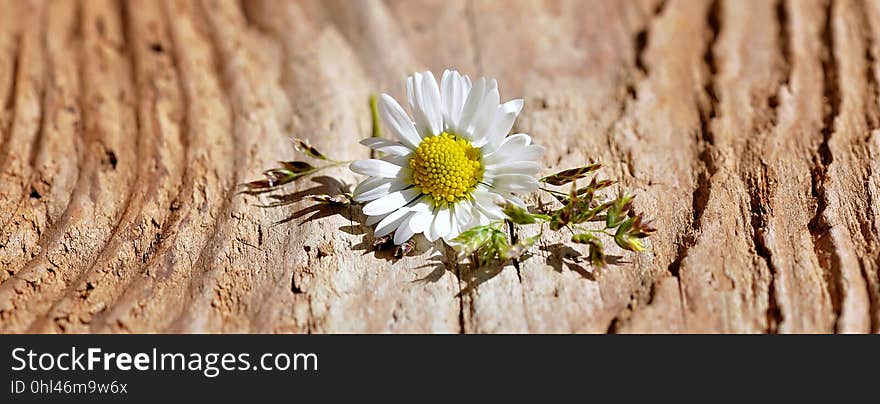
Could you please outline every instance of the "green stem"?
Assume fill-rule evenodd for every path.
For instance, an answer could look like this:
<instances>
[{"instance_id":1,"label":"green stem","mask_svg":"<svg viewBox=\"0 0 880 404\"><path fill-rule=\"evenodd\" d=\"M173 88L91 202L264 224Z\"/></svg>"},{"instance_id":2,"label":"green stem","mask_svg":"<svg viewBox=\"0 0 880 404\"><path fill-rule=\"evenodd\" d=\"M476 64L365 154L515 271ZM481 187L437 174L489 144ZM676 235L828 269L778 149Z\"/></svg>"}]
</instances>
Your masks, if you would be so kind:
<instances>
[{"instance_id":1,"label":"green stem","mask_svg":"<svg viewBox=\"0 0 880 404\"><path fill-rule=\"evenodd\" d=\"M584 228L580 226L574 226L576 230L580 232L599 233L604 234L608 236L613 237L615 236L615 234L606 232L607 228L603 229L590 229Z\"/></svg>"},{"instance_id":2,"label":"green stem","mask_svg":"<svg viewBox=\"0 0 880 404\"><path fill-rule=\"evenodd\" d=\"M324 166L317 167L318 170L322 169L335 167L352 163L355 160L340 161L329 159L328 160L333 164L329 164Z\"/></svg>"},{"instance_id":3,"label":"green stem","mask_svg":"<svg viewBox=\"0 0 880 404\"><path fill-rule=\"evenodd\" d=\"M377 95L371 95L369 101L371 113L372 121L372 137L378 138L382 138L381 128L378 110L377 99Z\"/></svg>"}]
</instances>

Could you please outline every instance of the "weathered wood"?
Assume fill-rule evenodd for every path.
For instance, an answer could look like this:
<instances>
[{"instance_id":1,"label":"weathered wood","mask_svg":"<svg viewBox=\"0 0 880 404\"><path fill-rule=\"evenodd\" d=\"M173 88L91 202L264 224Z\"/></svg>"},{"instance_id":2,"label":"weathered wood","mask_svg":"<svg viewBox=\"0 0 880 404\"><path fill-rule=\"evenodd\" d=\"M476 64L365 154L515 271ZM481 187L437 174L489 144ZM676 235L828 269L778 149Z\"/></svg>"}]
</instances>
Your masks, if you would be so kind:
<instances>
[{"instance_id":1,"label":"weathered wood","mask_svg":"<svg viewBox=\"0 0 880 404\"><path fill-rule=\"evenodd\" d=\"M880 13L880 2L849 0L637 0L495 0L233 1L2 0L0 6L0 332L724 332L880 332ZM357 209L316 208L306 201L271 209L257 206L269 199L239 194L236 186L295 153L287 138L298 136L344 160L370 155L357 141L371 132L367 97L380 91L404 98L403 79L412 70L449 68L498 78L504 99L523 97L526 105L513 131L528 133L548 148L543 160L549 171L595 159L605 163L601 172L637 194L636 209L649 215L658 229L646 253L634 254L609 246L607 253L621 257L619 264L598 270L578 258L585 250L565 245L564 233L548 238L517 265L474 269L452 263L451 249L394 260L387 252L372 252L373 237ZM351 187L358 178L342 167L283 191L290 197Z\"/></svg>"}]
</instances>

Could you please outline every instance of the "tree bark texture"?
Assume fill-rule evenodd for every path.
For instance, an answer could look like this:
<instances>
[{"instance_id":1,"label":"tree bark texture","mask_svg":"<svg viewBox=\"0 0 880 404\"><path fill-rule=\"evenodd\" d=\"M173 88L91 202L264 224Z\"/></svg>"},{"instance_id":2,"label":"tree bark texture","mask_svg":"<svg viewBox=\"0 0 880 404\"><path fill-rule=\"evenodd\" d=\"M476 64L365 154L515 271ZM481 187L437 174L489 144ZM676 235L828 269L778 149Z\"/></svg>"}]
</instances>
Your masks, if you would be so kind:
<instances>
[{"instance_id":1,"label":"tree bark texture","mask_svg":"<svg viewBox=\"0 0 880 404\"><path fill-rule=\"evenodd\" d=\"M131 0L0 0L0 331L8 333L161 332L440 332L444 333L591 332L867 333L880 329L880 53L880 1L831 0L559 0L300 0ZM548 147L542 162L551 171L577 166L591 158L604 163L602 174L637 194L635 208L655 220L648 252L636 254L610 249L620 263L599 269L578 258L586 251L565 245L566 233L547 238L517 265L477 269L421 255L396 260L372 249L373 236L357 209L331 210L300 202L269 210L256 205L266 200L239 194L237 185L294 156L290 136L305 138L320 150L343 159L366 158L370 151L356 142L370 133L369 95L385 91L402 100L406 74L428 68L438 73L448 67L499 79L503 99L523 98L526 104L514 129ZM296 184L292 193L327 192L341 185L325 176ZM327 174L350 186L358 179L343 167Z\"/></svg>"}]
</instances>

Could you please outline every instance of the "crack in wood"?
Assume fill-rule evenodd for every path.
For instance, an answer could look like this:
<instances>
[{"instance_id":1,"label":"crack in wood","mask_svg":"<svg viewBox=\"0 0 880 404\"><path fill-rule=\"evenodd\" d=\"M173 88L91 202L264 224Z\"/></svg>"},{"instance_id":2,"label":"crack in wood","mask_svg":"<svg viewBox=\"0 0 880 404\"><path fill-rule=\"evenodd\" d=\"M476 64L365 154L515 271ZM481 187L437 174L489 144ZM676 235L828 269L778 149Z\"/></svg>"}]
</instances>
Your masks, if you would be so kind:
<instances>
[{"instance_id":1,"label":"crack in wood","mask_svg":"<svg viewBox=\"0 0 880 404\"><path fill-rule=\"evenodd\" d=\"M718 72L714 51L721 28L720 14L721 6L721 0L713 0L709 8L707 19L709 30L709 36L704 55L704 63L709 73L704 85L704 91L710 102L704 108L700 108L700 128L698 141L702 149L698 155L702 168L698 174L697 186L693 194L692 210L693 214L693 228L694 234L699 231L702 215L709 200L709 195L711 191L710 180L717 170L714 154L714 142L712 128L712 122L716 117L719 101L716 91L714 78Z\"/></svg>"},{"instance_id":2,"label":"crack in wood","mask_svg":"<svg viewBox=\"0 0 880 404\"><path fill-rule=\"evenodd\" d=\"M880 223L875 215L875 209L871 208L877 205L870 184L871 176L880 175L878 172L872 172L872 168L869 163L867 168L868 174L865 178L866 199L865 218L860 224L861 235L868 247L867 255L871 254L873 248L875 257L873 265L875 273L870 273L870 263L862 263L862 274L868 286L870 328L872 332L876 333L880 332L880 237L871 228L873 223ZM867 127L867 133L864 138L865 156L870 159L871 154L869 145L873 136L880 125L880 105L877 100L880 95L880 85L878 85L877 74L880 67L877 63L878 44L873 32L867 3L859 2L859 8L860 26L863 30L863 35L865 39L865 53L866 67L865 71L867 95L866 93L865 111Z\"/></svg>"},{"instance_id":3,"label":"crack in wood","mask_svg":"<svg viewBox=\"0 0 880 404\"><path fill-rule=\"evenodd\" d=\"M776 267L772 258L772 249L768 246L766 238L766 231L768 220L772 213L767 211L764 207L772 207L766 202L772 199L772 194L776 192L775 180L770 179L767 174L768 167L758 155L761 171L757 177L749 175L750 192L751 224L753 231L753 243L757 253L765 262L770 272L770 279L768 285L768 307L766 311L767 333L777 333L784 317L779 305L777 293L777 281L779 271ZM778 25L778 36L777 40L781 59L782 80L777 91L771 93L767 103L774 113L773 125L777 125L780 121L781 107L778 100L779 94L788 87L791 74L791 38L786 0L778 0L775 7L776 21ZM763 150L765 145L758 145L759 150ZM761 191L766 189L766 195L762 195Z\"/></svg>"},{"instance_id":4,"label":"crack in wood","mask_svg":"<svg viewBox=\"0 0 880 404\"><path fill-rule=\"evenodd\" d=\"M822 60L824 96L829 106L823 119L823 139L816 152L812 178L812 192L817 204L815 213L809 224L809 228L812 235L815 253L819 259L820 265L825 270L825 280L836 320L841 316L843 296L843 277L840 267L841 263L831 239L830 228L825 220L824 215L827 208L827 199L825 193L825 183L827 179L827 167L833 162L833 156L829 147L829 141L834 131L835 120L840 112L841 99L837 73L837 65L834 47L833 21L834 17L834 0L828 0L825 11L825 23L822 33L824 48L824 54ZM837 331L838 322L834 321L834 330Z\"/></svg>"},{"instance_id":5,"label":"crack in wood","mask_svg":"<svg viewBox=\"0 0 880 404\"><path fill-rule=\"evenodd\" d=\"M721 28L720 14L721 6L720 0L713 0L706 15L709 32L703 56L703 63L708 72L708 76L703 85L703 90L709 102L705 107L700 106L699 111L700 124L697 141L701 150L698 156L700 164L700 169L697 175L696 187L692 194L692 213L691 234L687 235L679 244L676 258L669 264L668 271L672 276L679 278L681 262L687 256L689 249L693 247L696 241L696 235L700 228L701 218L709 200L710 186L710 178L717 171L712 154L713 141L711 125L716 116L716 111L719 100L716 93L714 79L717 74L718 68L715 61L714 50Z\"/></svg>"},{"instance_id":6,"label":"crack in wood","mask_svg":"<svg viewBox=\"0 0 880 404\"><path fill-rule=\"evenodd\" d=\"M20 81L17 78L20 67L21 51L21 33L16 33L13 37L12 41L11 60L11 65L10 78L12 82L8 93L7 93L3 102L4 109L9 110L14 113L15 103L15 95L17 91L17 87Z\"/></svg>"}]
</instances>

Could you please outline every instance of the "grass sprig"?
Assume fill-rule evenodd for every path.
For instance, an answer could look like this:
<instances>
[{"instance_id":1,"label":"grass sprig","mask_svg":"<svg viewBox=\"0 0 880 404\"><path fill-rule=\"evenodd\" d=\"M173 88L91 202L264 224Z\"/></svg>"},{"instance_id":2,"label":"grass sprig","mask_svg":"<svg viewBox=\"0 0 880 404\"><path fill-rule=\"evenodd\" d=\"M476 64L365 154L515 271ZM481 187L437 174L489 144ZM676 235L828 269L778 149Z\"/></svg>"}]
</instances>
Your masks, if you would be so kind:
<instances>
[{"instance_id":1,"label":"grass sprig","mask_svg":"<svg viewBox=\"0 0 880 404\"><path fill-rule=\"evenodd\" d=\"M601 267L611 263L604 251L603 238L610 238L623 249L636 252L645 251L644 240L656 231L641 215L633 211L633 195L621 192L611 199L601 197L601 192L612 185L615 181L593 177L587 186L578 189L577 182L595 171L601 166L595 162L580 167L561 171L542 178L541 182L558 186L571 184L571 191L567 193L544 187L539 189L557 200L557 208L550 208L539 198L537 211L532 211L512 203L503 204L502 211L506 217L503 221L476 227L464 232L454 239L455 246L463 256L471 256L472 262L480 267L494 260L506 261L518 258L544 235L545 226L553 232L566 231L571 233L570 242L588 246L590 260L593 265ZM534 225L540 226L540 231L537 235L519 240L507 237L500 227L506 221L514 230L511 234L519 233L518 227Z\"/></svg>"}]
</instances>

